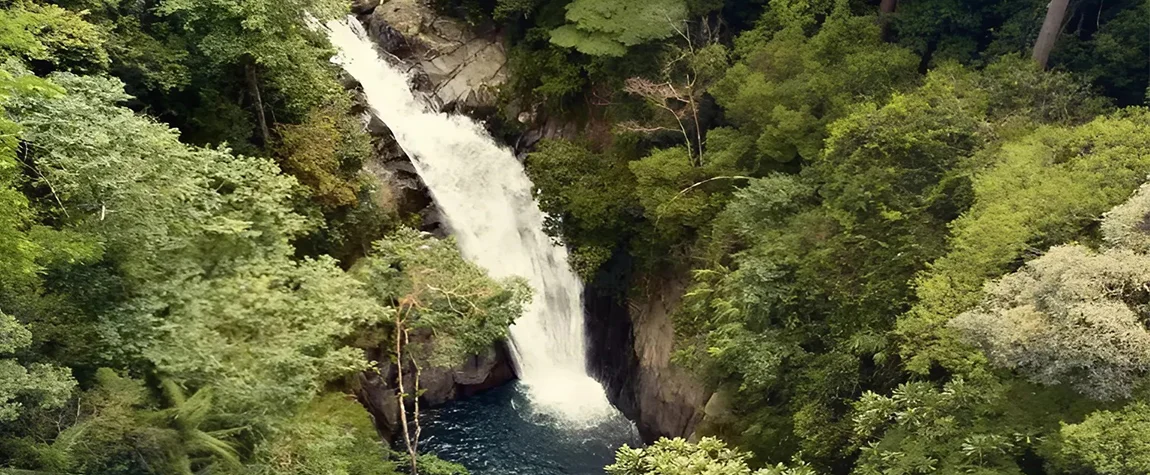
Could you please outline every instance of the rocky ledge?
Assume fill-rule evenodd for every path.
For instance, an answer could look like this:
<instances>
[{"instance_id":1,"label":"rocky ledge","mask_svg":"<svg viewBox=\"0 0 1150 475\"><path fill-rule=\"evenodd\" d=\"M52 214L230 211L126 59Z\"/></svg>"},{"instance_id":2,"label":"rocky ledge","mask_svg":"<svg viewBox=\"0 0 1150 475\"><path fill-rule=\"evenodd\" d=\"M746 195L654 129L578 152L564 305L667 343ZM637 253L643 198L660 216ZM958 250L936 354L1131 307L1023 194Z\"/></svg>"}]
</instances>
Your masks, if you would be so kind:
<instances>
[{"instance_id":1,"label":"rocky ledge","mask_svg":"<svg viewBox=\"0 0 1150 475\"><path fill-rule=\"evenodd\" d=\"M682 276L665 276L649 279L642 292L631 290L630 264L623 259L614 258L587 284L585 295L587 305L592 367L598 379L605 384L610 399L629 418L635 422L643 439L649 442L660 437L694 437L701 424L710 417L703 410L711 396L710 391L688 371L675 365L671 360L674 338L671 315L678 305L688 280Z\"/></svg>"},{"instance_id":2,"label":"rocky ledge","mask_svg":"<svg viewBox=\"0 0 1150 475\"><path fill-rule=\"evenodd\" d=\"M467 360L452 368L430 367L423 370L420 377L421 405L425 408L438 406L450 401L507 383L516 378L505 345L497 344L483 354L470 356ZM391 441L394 434L400 430L398 397L395 382L398 376L396 366L389 360L390 348L379 347L368 350L368 357L377 364L377 370L369 370L358 375L354 385L357 398L373 417L377 430L384 439ZM405 371L404 378L410 385L415 376Z\"/></svg>"},{"instance_id":3,"label":"rocky ledge","mask_svg":"<svg viewBox=\"0 0 1150 475\"><path fill-rule=\"evenodd\" d=\"M413 68L418 87L431 95L442 109L462 110L494 106L497 88L506 81L506 53L501 35L493 29L477 30L455 19L439 15L422 0L355 0L352 8L373 39L381 49Z\"/></svg>"}]
</instances>

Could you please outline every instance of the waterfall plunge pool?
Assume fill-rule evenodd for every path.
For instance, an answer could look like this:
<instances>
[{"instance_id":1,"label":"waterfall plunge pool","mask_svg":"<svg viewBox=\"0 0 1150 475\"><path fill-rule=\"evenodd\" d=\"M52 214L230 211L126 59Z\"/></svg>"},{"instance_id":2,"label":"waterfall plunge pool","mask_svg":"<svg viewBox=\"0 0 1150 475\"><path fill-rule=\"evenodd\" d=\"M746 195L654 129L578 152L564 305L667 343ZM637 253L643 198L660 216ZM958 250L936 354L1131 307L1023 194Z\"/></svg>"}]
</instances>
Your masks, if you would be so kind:
<instances>
[{"instance_id":1,"label":"waterfall plunge pool","mask_svg":"<svg viewBox=\"0 0 1150 475\"><path fill-rule=\"evenodd\" d=\"M615 451L622 445L640 446L642 442L633 424L619 413L602 419L596 424L573 425L533 406L523 382L514 381L497 388L427 411L424 419L421 451L434 453L443 459L464 465L474 475L603 475L603 467L613 462Z\"/></svg>"},{"instance_id":2,"label":"waterfall plunge pool","mask_svg":"<svg viewBox=\"0 0 1150 475\"><path fill-rule=\"evenodd\" d=\"M621 444L639 442L632 424L610 405L603 389L588 373L581 283L568 264L567 251L543 231L546 218L534 200L533 185L512 151L494 141L482 126L466 116L439 113L411 89L408 68L384 60L355 16L312 25L326 35L339 52L333 60L360 83L372 114L386 124L428 188L463 256L496 278L523 277L534 291L532 301L510 329L509 343L520 381L429 412L424 448L465 466L476 475L600 475Z\"/></svg>"}]
</instances>

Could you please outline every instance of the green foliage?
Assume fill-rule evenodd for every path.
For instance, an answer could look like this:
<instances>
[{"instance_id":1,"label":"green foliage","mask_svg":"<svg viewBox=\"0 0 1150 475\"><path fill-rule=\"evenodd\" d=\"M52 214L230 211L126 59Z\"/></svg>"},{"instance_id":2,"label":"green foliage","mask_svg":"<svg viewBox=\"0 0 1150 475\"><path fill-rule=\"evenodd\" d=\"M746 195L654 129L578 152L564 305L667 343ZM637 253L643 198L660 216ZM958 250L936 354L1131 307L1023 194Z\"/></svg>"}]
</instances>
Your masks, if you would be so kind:
<instances>
[{"instance_id":1,"label":"green foliage","mask_svg":"<svg viewBox=\"0 0 1150 475\"><path fill-rule=\"evenodd\" d=\"M1137 62L1142 52L1150 50L1150 42L1141 28L1150 17L1150 9L1145 3L1134 0L1125 0L1116 2L1092 2L1082 6L1080 15L1087 22L1093 20L1096 30L1089 28L1078 28L1070 34L1064 35L1052 55L1053 63L1084 75L1097 84L1122 106L1145 103L1148 84L1144 68Z\"/></svg>"},{"instance_id":2,"label":"green foliage","mask_svg":"<svg viewBox=\"0 0 1150 475\"><path fill-rule=\"evenodd\" d=\"M421 473L429 475L469 475L470 473L466 468L461 465L445 461L429 454L420 454L418 461L418 468Z\"/></svg>"},{"instance_id":3,"label":"green foliage","mask_svg":"<svg viewBox=\"0 0 1150 475\"><path fill-rule=\"evenodd\" d=\"M369 415L364 408L347 395L339 393L329 393L312 401L308 406L295 415L269 437L267 442L257 448L256 459L261 462L249 468L249 473L286 475L331 474L364 475L389 475L397 473L395 463L388 460L390 453L379 440Z\"/></svg>"},{"instance_id":4,"label":"green foliage","mask_svg":"<svg viewBox=\"0 0 1150 475\"><path fill-rule=\"evenodd\" d=\"M1150 279L1150 261L1143 255L1120 249L1098 254L1081 246L1057 246L1044 255L1027 263L1023 269L986 286L982 303L976 309L963 313L951 321L951 325L980 346L993 364L1017 370L1036 382L1047 384L1069 383L1083 394L1102 400L1129 396L1133 379L1150 369L1150 333L1143 324L1139 308L1143 305L1142 288Z\"/></svg>"},{"instance_id":5,"label":"green foliage","mask_svg":"<svg viewBox=\"0 0 1150 475\"><path fill-rule=\"evenodd\" d=\"M54 5L43 5L32 2L20 1L0 12L0 56L17 58L36 65L42 63L54 69L75 71L81 73L97 73L109 67L109 55L105 48L106 36L99 28L85 20L85 12L76 13Z\"/></svg>"},{"instance_id":6,"label":"green foliage","mask_svg":"<svg viewBox=\"0 0 1150 475\"><path fill-rule=\"evenodd\" d=\"M25 348L31 344L31 333L11 316L0 312L0 423L8 422L16 419L27 406L42 408L62 407L76 385L69 369L35 362L26 366L10 356L12 352Z\"/></svg>"},{"instance_id":7,"label":"green foliage","mask_svg":"<svg viewBox=\"0 0 1150 475\"><path fill-rule=\"evenodd\" d=\"M551 42L561 47L572 48L589 55L600 56L623 56L629 48L646 42L668 38L684 27L680 24L688 14L683 0L638 0L627 2L619 2L608 0L575 0L566 6L566 18L569 23L551 31Z\"/></svg>"},{"instance_id":8,"label":"green foliage","mask_svg":"<svg viewBox=\"0 0 1150 475\"><path fill-rule=\"evenodd\" d=\"M422 361L434 366L453 367L468 356L483 352L496 340L506 338L509 326L522 312L530 297L530 287L520 277L498 281L488 277L480 267L463 259L452 240L437 240L407 228L402 228L389 237L376 243L375 251L357 268L357 275L365 284L367 291L382 305L398 308L405 327L424 334L436 334L433 342L415 349ZM384 321L395 321L389 315Z\"/></svg>"},{"instance_id":9,"label":"green foliage","mask_svg":"<svg viewBox=\"0 0 1150 475\"><path fill-rule=\"evenodd\" d=\"M1138 402L1118 411L1101 411L1093 413L1080 423L1063 425L1061 429L1061 457L1067 469L1106 475L1132 475L1150 470L1150 456L1144 449L1150 442L1150 409L1145 402Z\"/></svg>"},{"instance_id":10,"label":"green foliage","mask_svg":"<svg viewBox=\"0 0 1150 475\"><path fill-rule=\"evenodd\" d=\"M729 119L753 138L758 155L782 163L799 157L809 160L816 158L827 135L826 124L846 114L857 101L882 101L892 92L905 87L914 81L916 60L910 52L882 42L874 18L851 15L842 1L812 36L804 30L807 22L796 20L787 21L788 26L776 32L752 31L740 39L735 53L741 58L712 89L715 99L724 109Z\"/></svg>"},{"instance_id":11,"label":"green foliage","mask_svg":"<svg viewBox=\"0 0 1150 475\"><path fill-rule=\"evenodd\" d=\"M339 345L357 329L365 328L380 318L383 311L366 293L364 286L342 272L331 258L294 263L281 258L240 265L225 277L184 282L166 292L171 297L163 302L168 316L160 326L157 344L145 350L144 355L163 373L177 375L193 387L212 387L220 397L220 410L238 413L262 412L264 418L274 416L306 402L323 388L325 383L366 367L362 351Z\"/></svg>"},{"instance_id":12,"label":"green foliage","mask_svg":"<svg viewBox=\"0 0 1150 475\"><path fill-rule=\"evenodd\" d=\"M982 0L927 0L900 3L893 18L892 31L895 41L921 55L925 64L937 65L950 61L986 65L1000 57L1021 54L1028 55L1040 30L1048 3L1038 0L1020 0L1005 2ZM1147 85L1145 69L1138 60L1150 46L1142 28L1150 12L1145 3L1137 0L1085 0L1070 8L1051 59L1051 65L1088 77L1122 105L1138 104L1144 102Z\"/></svg>"},{"instance_id":13,"label":"green foliage","mask_svg":"<svg viewBox=\"0 0 1150 475\"><path fill-rule=\"evenodd\" d=\"M929 0L900 4L893 25L899 42L923 56L936 62L951 60L966 62L974 60L981 55L1019 53L1027 51L1041 26L1046 4L1039 1L1025 0L1010 2L943 0ZM985 28L986 24L999 25L992 30Z\"/></svg>"},{"instance_id":14,"label":"green foliage","mask_svg":"<svg viewBox=\"0 0 1150 475\"><path fill-rule=\"evenodd\" d=\"M615 463L605 468L610 475L815 475L815 471L801 461L790 467L780 464L776 466L752 471L747 464L748 454L727 447L725 443L716 438L704 437L696 445L679 438L672 439L662 438L646 448L632 448L626 445L618 450Z\"/></svg>"},{"instance_id":15,"label":"green foliage","mask_svg":"<svg viewBox=\"0 0 1150 475\"><path fill-rule=\"evenodd\" d=\"M1018 449L1019 438L996 433L982 433L978 429L987 429L985 418L995 416L987 410L993 406L994 399L1000 397L1002 389L986 381L969 382L957 379L948 383L940 390L927 383L905 383L896 388L889 397L868 392L856 403L855 436L862 446L859 462L853 473L866 474L972 473L1020 473L1013 456Z\"/></svg>"},{"instance_id":16,"label":"green foliage","mask_svg":"<svg viewBox=\"0 0 1150 475\"><path fill-rule=\"evenodd\" d=\"M1 216L13 225L0 244L21 250L1 260L0 303L17 318L4 314L2 371L5 375L0 393L5 436L0 441L1 462L23 468L92 473L142 473L248 472L244 465L265 466L263 446L273 435L292 430L291 420L333 381L368 366L362 352L345 346L352 336L372 325L385 312L358 281L342 271L330 257L294 261L291 242L308 224L291 209L297 184L267 160L232 155L225 149L203 149L182 144L174 131L116 104L127 97L117 79L59 74L51 78L65 94L43 94L56 88L8 73L7 130L25 140L19 159L28 174L23 188L32 191L33 201L15 191L14 139L6 141L3 197L14 205ZM56 358L82 366L108 362L154 378L158 389L105 369L78 373L92 389L70 401L75 385L70 370L38 361ZM364 461L364 450L325 453L324 463L375 474L381 464ZM316 422L307 429L323 437L343 438L343 430ZM58 278L39 281L41 272ZM303 448L278 448L281 453Z\"/></svg>"},{"instance_id":17,"label":"green foliage","mask_svg":"<svg viewBox=\"0 0 1150 475\"><path fill-rule=\"evenodd\" d=\"M949 251L916 280L918 303L900 319L898 332L902 339L902 355L908 358L908 370L925 373L935 361L953 369L967 368L979 362L979 356L971 354L955 342L952 331L943 326L949 319L974 307L981 298L980 289L984 282L1008 270L1031 250L1070 240L1080 235L1091 222L1125 198L1150 171L1150 165L1139 151L1149 147L1145 111L1133 110L1095 120L1077 128L1048 127L990 150L982 159L986 165L973 179L974 202L970 209L950 225Z\"/></svg>"},{"instance_id":18,"label":"green foliage","mask_svg":"<svg viewBox=\"0 0 1150 475\"><path fill-rule=\"evenodd\" d=\"M331 18L344 10L342 4L328 0L296 0L284 2L220 0L164 0L159 3L156 14L172 22L210 67L217 68L253 63L267 72L267 80L277 93L283 95L288 113L301 115L338 91L329 66L322 61L329 52L324 42L303 23L309 14L321 19Z\"/></svg>"},{"instance_id":19,"label":"green foliage","mask_svg":"<svg viewBox=\"0 0 1150 475\"><path fill-rule=\"evenodd\" d=\"M314 109L309 112L303 124L283 124L278 129L281 142L276 152L282 157L284 169L313 190L313 197L322 205L329 208L354 205L357 201L358 184L355 174L359 169L362 159L370 154L370 144L366 135L361 132L361 120L348 113L348 101L344 100L331 105Z\"/></svg>"},{"instance_id":20,"label":"green foliage","mask_svg":"<svg viewBox=\"0 0 1150 475\"><path fill-rule=\"evenodd\" d=\"M689 242L693 234L705 226L722 208L730 196L733 182L746 178L740 176L738 168L722 154L713 153L699 165L684 147L656 150L640 160L630 162L628 166L635 179L635 195L646 219L652 223L662 247ZM735 149L731 155L739 157L746 148L737 140L729 146ZM708 137L717 137L731 131L715 130Z\"/></svg>"},{"instance_id":21,"label":"green foliage","mask_svg":"<svg viewBox=\"0 0 1150 475\"><path fill-rule=\"evenodd\" d=\"M30 96L16 98L9 110L24 129L24 138L32 145L30 157L37 170L36 185L44 189L64 207L57 211L72 228L100 235L127 275L143 283L207 272L218 264L252 253L268 255L288 251L288 239L302 231L306 223L287 207L295 181L279 175L276 166L267 160L230 155L226 149L200 149L181 144L175 131L116 104L126 98L119 80L61 74L52 78L69 93L53 98Z\"/></svg>"},{"instance_id":22,"label":"green foliage","mask_svg":"<svg viewBox=\"0 0 1150 475\"><path fill-rule=\"evenodd\" d=\"M854 405L853 441L860 450L854 473L866 474L931 473L983 473L988 474L1025 473L1032 468L1029 456L1052 461L1058 453L1056 433L1064 420L1080 420L1099 406L1063 389L1048 389L1011 379L1004 380L977 370L967 378L956 378L941 385L925 382L902 383L887 396L866 392ZM1066 473L1056 470L1046 473Z\"/></svg>"},{"instance_id":23,"label":"green foliage","mask_svg":"<svg viewBox=\"0 0 1150 475\"><path fill-rule=\"evenodd\" d=\"M4 312L8 299L37 290L41 263L52 259L53 251L45 248L55 237L50 231L42 229L30 229L32 215L27 198L15 188L19 174L16 151L20 127L2 114L0 118L0 424L17 419L28 407L41 409L61 407L69 397L76 384L69 369L39 362L26 363L17 355L33 344L33 336L29 328L13 316ZM57 91L51 85L37 78L14 77L6 70L0 70L0 98L7 100L12 94L49 94Z\"/></svg>"},{"instance_id":24,"label":"green foliage","mask_svg":"<svg viewBox=\"0 0 1150 475\"><path fill-rule=\"evenodd\" d=\"M624 160L611 151L596 154L582 144L560 140L542 142L527 158L526 169L533 181L540 207L547 215L545 226L549 235L563 239L572 249L573 266L582 277L588 278L606 261L619 243L625 240L633 205L634 179Z\"/></svg>"},{"instance_id":25,"label":"green foliage","mask_svg":"<svg viewBox=\"0 0 1150 475\"><path fill-rule=\"evenodd\" d=\"M1150 369L1150 333L1144 323L1143 308L1148 303L1144 288L1150 280L1150 262L1146 255L1148 237L1144 222L1150 209L1150 188L1145 186L1129 200L1107 214L1102 226L1105 241L1113 247L1099 253L1080 245L1056 246L1042 256L1029 262L1020 270L985 286L983 300L976 309L963 313L951 321L951 325L982 347L992 363L1020 371L1034 381L1045 384L1069 383L1081 393L1099 399L1128 398L1135 379Z\"/></svg>"}]
</instances>

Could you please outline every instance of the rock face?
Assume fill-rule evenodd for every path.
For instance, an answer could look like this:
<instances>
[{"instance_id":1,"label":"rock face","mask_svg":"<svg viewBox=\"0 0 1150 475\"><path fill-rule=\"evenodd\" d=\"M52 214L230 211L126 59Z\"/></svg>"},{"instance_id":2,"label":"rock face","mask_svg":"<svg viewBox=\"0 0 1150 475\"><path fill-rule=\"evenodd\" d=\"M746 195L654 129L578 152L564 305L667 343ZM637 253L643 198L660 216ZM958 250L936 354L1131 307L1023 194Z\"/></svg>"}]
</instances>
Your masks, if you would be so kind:
<instances>
[{"instance_id":1,"label":"rock face","mask_svg":"<svg viewBox=\"0 0 1150 475\"><path fill-rule=\"evenodd\" d=\"M587 287L588 327L591 338L591 361L597 377L606 384L610 400L635 422L642 436L648 443L659 437L691 437L704 417L704 408L712 394L687 371L672 364L670 360L674 339L674 332L670 318L688 282L684 277L663 279L659 284L648 285L646 295L626 298L627 278L618 274L629 265L613 259Z\"/></svg>"},{"instance_id":2,"label":"rock face","mask_svg":"<svg viewBox=\"0 0 1150 475\"><path fill-rule=\"evenodd\" d=\"M424 392L420 398L421 409L435 407L455 399L466 396L507 383L515 378L508 352L502 344L498 344L482 354L474 355L452 368L433 367L423 368L420 379L420 389ZM372 416L377 430L384 439L391 441L394 434L400 429L399 408L397 396L397 367L389 361L390 348L379 347L368 350L369 358L377 363L378 371L370 370L361 373L356 377L355 391L358 399ZM404 377L407 392L413 392L414 375L409 368L405 368Z\"/></svg>"},{"instance_id":3,"label":"rock face","mask_svg":"<svg viewBox=\"0 0 1150 475\"><path fill-rule=\"evenodd\" d=\"M353 8L365 24L370 35L382 49L415 68L418 80L444 107L453 109L486 107L494 105L496 88L506 81L506 53L501 36L493 30L476 31L458 20L438 15L422 0L357 0Z\"/></svg>"},{"instance_id":4,"label":"rock face","mask_svg":"<svg viewBox=\"0 0 1150 475\"><path fill-rule=\"evenodd\" d=\"M632 302L632 322L635 336L634 350L638 360L638 371L635 388L638 410L637 421L640 431L646 437L657 436L690 437L703 416L702 411L710 396L706 388L687 371L672 364L670 360L674 341L674 332L670 316L678 304L687 284L687 278L676 278L654 286L645 298Z\"/></svg>"}]
</instances>

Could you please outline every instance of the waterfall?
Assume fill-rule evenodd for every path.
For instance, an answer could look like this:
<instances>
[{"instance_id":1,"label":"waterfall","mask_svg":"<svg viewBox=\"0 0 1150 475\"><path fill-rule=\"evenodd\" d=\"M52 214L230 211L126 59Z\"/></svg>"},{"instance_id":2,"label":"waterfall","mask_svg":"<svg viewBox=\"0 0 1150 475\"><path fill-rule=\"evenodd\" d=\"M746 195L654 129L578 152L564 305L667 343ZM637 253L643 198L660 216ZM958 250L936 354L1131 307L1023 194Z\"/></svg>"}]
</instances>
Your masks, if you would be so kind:
<instances>
[{"instance_id":1,"label":"waterfall","mask_svg":"<svg viewBox=\"0 0 1150 475\"><path fill-rule=\"evenodd\" d=\"M391 129L398 143L408 155L432 195L464 257L487 270L495 278L518 276L527 279L535 296L523 315L510 327L510 341L515 367L533 405L569 424L593 425L618 413L609 403L602 385L587 374L582 285L569 266L566 249L557 245L543 232L544 215L532 196L532 184L513 152L495 143L482 127L466 116L441 113L432 109L410 89L408 74L382 59L358 21L352 18L327 22L324 29L339 52L334 61L361 83L373 113Z\"/></svg>"}]
</instances>

